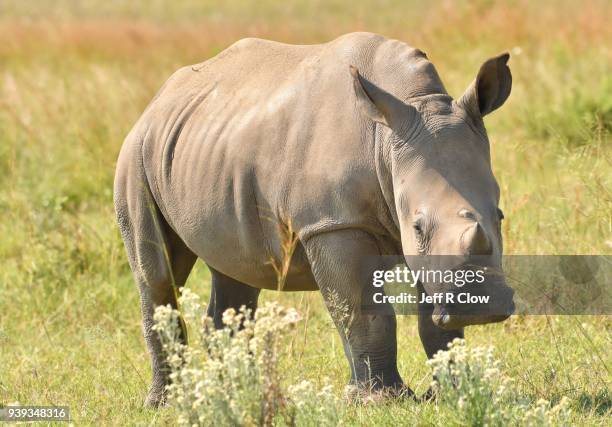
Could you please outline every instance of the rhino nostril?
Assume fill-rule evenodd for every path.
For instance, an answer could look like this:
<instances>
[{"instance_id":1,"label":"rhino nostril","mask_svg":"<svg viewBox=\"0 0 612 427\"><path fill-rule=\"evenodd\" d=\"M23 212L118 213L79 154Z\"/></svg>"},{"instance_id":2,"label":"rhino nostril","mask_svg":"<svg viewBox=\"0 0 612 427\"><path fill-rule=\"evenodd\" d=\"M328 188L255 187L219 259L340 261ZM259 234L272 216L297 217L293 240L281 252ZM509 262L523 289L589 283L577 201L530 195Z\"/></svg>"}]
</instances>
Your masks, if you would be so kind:
<instances>
[{"instance_id":1,"label":"rhino nostril","mask_svg":"<svg viewBox=\"0 0 612 427\"><path fill-rule=\"evenodd\" d=\"M448 324L450 320L450 315L448 313L444 312L441 319L443 325L446 324Z\"/></svg>"}]
</instances>

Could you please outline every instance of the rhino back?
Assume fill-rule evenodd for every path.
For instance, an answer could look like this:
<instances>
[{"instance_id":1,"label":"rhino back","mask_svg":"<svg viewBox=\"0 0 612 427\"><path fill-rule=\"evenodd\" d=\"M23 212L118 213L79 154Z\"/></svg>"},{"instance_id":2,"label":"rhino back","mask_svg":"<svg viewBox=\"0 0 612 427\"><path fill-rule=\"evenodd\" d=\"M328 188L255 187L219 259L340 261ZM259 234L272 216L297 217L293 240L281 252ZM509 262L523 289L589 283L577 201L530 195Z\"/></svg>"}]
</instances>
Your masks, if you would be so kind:
<instances>
[{"instance_id":1,"label":"rhino back","mask_svg":"<svg viewBox=\"0 0 612 427\"><path fill-rule=\"evenodd\" d=\"M195 253L216 269L237 279L262 287L274 287L275 279L272 268L262 268L270 259L281 260L284 235L278 231L289 223L302 241L318 233L340 228L358 227L383 236L386 231L379 220L386 208L376 171L374 125L357 110L348 65L356 65L367 78L402 99L445 91L431 64L421 52L402 43L367 33L354 33L321 45L296 46L256 39L242 40L208 61L181 69L169 79L141 119L146 129L143 146L143 154L147 178L157 204L172 227ZM289 275L298 288L308 287L312 277L300 246Z\"/></svg>"}]
</instances>

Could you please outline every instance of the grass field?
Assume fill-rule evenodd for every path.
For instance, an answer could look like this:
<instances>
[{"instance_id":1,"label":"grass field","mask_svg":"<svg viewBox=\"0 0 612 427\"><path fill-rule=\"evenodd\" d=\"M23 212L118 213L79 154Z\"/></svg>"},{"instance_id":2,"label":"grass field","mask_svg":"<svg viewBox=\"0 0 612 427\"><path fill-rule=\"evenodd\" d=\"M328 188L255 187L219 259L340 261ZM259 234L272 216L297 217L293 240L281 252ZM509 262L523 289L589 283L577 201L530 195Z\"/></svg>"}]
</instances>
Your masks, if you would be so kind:
<instances>
[{"instance_id":1,"label":"grass field","mask_svg":"<svg viewBox=\"0 0 612 427\"><path fill-rule=\"evenodd\" d=\"M161 84L178 67L210 57L239 38L254 36L299 43L323 42L350 31L367 30L398 38L427 52L452 95L459 96L474 77L483 60L503 51L510 51L514 85L509 102L486 121L492 143L494 170L502 188L505 252L512 254L612 254L612 25L612 7L609 1L461 1L423 2L394 0L286 2L229 0L225 2L183 0L174 2L150 1L0 1L0 319L0 404L69 405L76 425L129 425L174 423L173 410L153 411L142 407L151 371L141 334L139 301L113 215L112 191L114 166L122 140ZM468 328L465 336L470 344L492 344L524 397L556 401L567 395L572 411L571 425L609 425L611 412L610 381L611 317L595 316L515 316L503 324ZM288 381L330 377L339 396L349 374L340 341L318 293L284 294L263 292L263 300L277 300L294 307L307 318L294 333ZM454 424L453 407L405 402L349 408L345 422L354 425ZM405 380L421 393L431 381L413 317L401 317L399 323L399 368ZM187 284L203 297L209 293L209 272L198 262Z\"/></svg>"}]
</instances>

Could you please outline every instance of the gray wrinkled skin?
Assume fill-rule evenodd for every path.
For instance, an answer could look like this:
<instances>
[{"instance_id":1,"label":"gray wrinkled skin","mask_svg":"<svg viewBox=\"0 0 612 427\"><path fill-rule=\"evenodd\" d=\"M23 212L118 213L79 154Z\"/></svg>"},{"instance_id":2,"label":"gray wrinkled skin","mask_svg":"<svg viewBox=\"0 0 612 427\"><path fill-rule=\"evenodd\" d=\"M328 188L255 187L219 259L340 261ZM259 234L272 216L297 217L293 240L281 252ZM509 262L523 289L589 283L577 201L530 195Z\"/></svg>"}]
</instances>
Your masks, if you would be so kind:
<instances>
[{"instance_id":1,"label":"gray wrinkled skin","mask_svg":"<svg viewBox=\"0 0 612 427\"><path fill-rule=\"evenodd\" d=\"M300 46L255 39L243 39L208 61L178 70L165 84L126 138L118 160L115 182L115 207L130 264L140 289L144 335L152 359L153 379L147 402L155 406L163 402L167 373L159 341L152 329L153 308L164 303L176 306L173 285L183 286L197 257L205 261L212 271L212 294L209 312L219 328L223 310L244 305L255 309L260 289L277 289L277 278L269 260L281 261L286 236L278 231L290 224L299 239L283 291L320 290L330 306L330 290L349 306L352 314L350 324L338 324L351 370L351 383L361 387L372 377L371 387L409 393L396 368L396 317L361 314L360 305L370 272L381 267L370 255L402 254L487 255L498 265L503 250L500 232L499 189L491 170L488 138L481 118L502 105L510 93L511 81L507 54L487 60L463 96L456 102L448 95L436 71L423 52L401 42L370 33L352 33L325 44ZM506 294L504 315L459 316L443 305L423 306L419 319L419 332L428 357L462 334L464 325L504 320L512 311L512 294L502 281L490 285Z\"/></svg>"}]
</instances>

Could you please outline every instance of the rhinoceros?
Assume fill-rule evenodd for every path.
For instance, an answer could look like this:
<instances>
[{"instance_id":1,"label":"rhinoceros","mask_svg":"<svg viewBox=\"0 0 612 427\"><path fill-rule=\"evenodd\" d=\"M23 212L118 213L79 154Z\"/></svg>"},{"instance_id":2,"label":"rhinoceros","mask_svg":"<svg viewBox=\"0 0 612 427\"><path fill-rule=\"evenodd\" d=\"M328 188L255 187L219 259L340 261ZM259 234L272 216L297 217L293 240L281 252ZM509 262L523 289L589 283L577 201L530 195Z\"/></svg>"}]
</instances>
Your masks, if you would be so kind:
<instances>
[{"instance_id":1,"label":"rhinoceros","mask_svg":"<svg viewBox=\"0 0 612 427\"><path fill-rule=\"evenodd\" d=\"M115 210L131 268L140 292L144 336L151 358L153 378L146 402L154 407L163 402L169 376L159 339L152 327L155 307L163 305L177 306L175 287L182 287L198 257L211 269L212 287L208 312L217 327L222 327L222 313L229 308L256 309L260 289L278 289L278 268L273 265L287 255L286 238L279 230L290 230L295 242L282 291L321 291L328 308L340 298L352 317L349 325L336 321L350 366L350 385L411 394L397 370L396 317L360 310L369 271L379 267L374 260L383 255L488 255L500 265L502 252L500 190L492 171L489 142L482 118L501 106L510 94L512 80L506 53L487 60L462 96L453 101L425 53L400 41L369 33L350 33L322 45L292 45L254 38L242 39L209 60L177 70L155 96L124 141L118 158L114 187ZM496 313L467 316L454 313L452 305L425 304L419 314L418 331L428 358L457 337L462 337L464 325L502 321L513 312L512 292L502 279L490 284L500 296Z\"/></svg>"}]
</instances>

